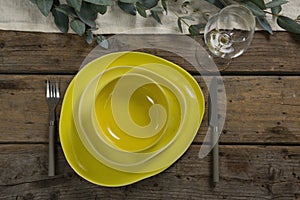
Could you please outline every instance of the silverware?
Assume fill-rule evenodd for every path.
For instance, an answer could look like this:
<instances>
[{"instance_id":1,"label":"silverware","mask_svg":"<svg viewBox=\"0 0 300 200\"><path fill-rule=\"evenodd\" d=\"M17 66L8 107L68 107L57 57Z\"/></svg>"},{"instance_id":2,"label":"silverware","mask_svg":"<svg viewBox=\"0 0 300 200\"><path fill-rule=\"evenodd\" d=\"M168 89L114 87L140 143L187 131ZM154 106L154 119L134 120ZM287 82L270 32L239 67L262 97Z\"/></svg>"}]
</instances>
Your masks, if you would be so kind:
<instances>
[{"instance_id":1,"label":"silverware","mask_svg":"<svg viewBox=\"0 0 300 200\"><path fill-rule=\"evenodd\" d=\"M50 112L49 134L49 161L48 172L48 176L54 176L55 174L55 110L60 98L59 85L59 84L58 80L53 80L51 79L46 81L46 100L49 106Z\"/></svg>"},{"instance_id":2,"label":"silverware","mask_svg":"<svg viewBox=\"0 0 300 200\"><path fill-rule=\"evenodd\" d=\"M211 132L212 138L212 145L215 144L212 151L213 155L213 181L214 185L218 183L219 181L219 156L218 135L218 113L217 94L217 77L213 77L210 84L210 90L209 107L209 126L211 127L212 133Z\"/></svg>"}]
</instances>

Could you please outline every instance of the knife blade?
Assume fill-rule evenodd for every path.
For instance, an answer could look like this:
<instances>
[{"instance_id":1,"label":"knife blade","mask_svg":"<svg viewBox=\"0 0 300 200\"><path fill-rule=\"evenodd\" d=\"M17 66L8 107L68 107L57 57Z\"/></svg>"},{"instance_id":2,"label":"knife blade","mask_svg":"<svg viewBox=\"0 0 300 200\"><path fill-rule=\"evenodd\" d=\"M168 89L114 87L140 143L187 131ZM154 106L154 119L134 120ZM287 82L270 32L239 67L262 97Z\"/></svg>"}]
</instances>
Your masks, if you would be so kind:
<instances>
[{"instance_id":1,"label":"knife blade","mask_svg":"<svg viewBox=\"0 0 300 200\"><path fill-rule=\"evenodd\" d=\"M211 81L209 90L210 94L209 103L209 126L211 127L212 145L214 145L212 152L213 154L213 181L214 185L219 182L219 156L218 135L218 116L217 89L218 82L217 77L213 77Z\"/></svg>"}]
</instances>

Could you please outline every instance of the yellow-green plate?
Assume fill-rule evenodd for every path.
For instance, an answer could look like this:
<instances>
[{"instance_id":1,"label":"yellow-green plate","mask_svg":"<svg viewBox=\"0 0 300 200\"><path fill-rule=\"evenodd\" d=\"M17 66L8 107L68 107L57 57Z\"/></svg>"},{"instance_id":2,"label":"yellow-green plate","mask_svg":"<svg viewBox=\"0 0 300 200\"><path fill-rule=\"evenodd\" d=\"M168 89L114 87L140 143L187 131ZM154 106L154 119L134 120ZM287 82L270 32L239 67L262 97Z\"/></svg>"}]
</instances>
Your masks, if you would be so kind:
<instances>
[{"instance_id":1,"label":"yellow-green plate","mask_svg":"<svg viewBox=\"0 0 300 200\"><path fill-rule=\"evenodd\" d=\"M168 165L153 171L142 173L135 173L123 172L110 168L103 164L97 159L90 154L81 141L77 133L73 119L72 103L74 80L71 83L65 95L61 113L60 132L61 141L63 150L68 161L71 166L79 175L93 183L106 186L117 186L126 185L154 175L164 170L177 160L186 150L196 134L197 130L195 125L189 129L188 134L185 130L182 134L180 141L167 152L169 153L164 153L164 157L173 153L177 155ZM162 64L175 65L163 59L147 54L135 52L122 52L130 59L125 60L121 58L122 62L118 63L119 59L115 60L112 66L136 66L151 63L161 62ZM177 66L176 68L189 80L197 92L195 100L198 102L197 111L199 108L199 116L192 118L188 117L197 124L200 125L204 111L204 97L199 87L194 79L185 71ZM160 162L161 158L155 158L156 162ZM140 59L135 59L136 55ZM160 157L162 156L158 155L156 156Z\"/></svg>"}]
</instances>

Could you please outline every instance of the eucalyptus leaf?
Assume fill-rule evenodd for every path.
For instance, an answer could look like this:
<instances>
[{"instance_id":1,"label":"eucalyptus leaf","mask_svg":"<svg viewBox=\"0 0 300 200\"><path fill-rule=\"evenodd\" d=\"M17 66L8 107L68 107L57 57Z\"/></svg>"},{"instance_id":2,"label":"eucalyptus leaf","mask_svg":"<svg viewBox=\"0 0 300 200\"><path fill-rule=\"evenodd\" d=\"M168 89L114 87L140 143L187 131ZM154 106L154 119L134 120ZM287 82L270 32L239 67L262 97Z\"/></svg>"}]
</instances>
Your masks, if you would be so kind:
<instances>
[{"instance_id":1,"label":"eucalyptus leaf","mask_svg":"<svg viewBox=\"0 0 300 200\"><path fill-rule=\"evenodd\" d=\"M150 9L151 15L158 23L162 24L161 20L158 14L158 12L151 10Z\"/></svg>"},{"instance_id":2,"label":"eucalyptus leaf","mask_svg":"<svg viewBox=\"0 0 300 200\"><path fill-rule=\"evenodd\" d=\"M273 33L272 28L269 23L265 18L266 17L257 17L257 20L262 27L272 35Z\"/></svg>"},{"instance_id":3,"label":"eucalyptus leaf","mask_svg":"<svg viewBox=\"0 0 300 200\"><path fill-rule=\"evenodd\" d=\"M271 10L272 13L276 15L280 13L282 9L282 7L280 6L275 6L277 7L272 7Z\"/></svg>"},{"instance_id":4,"label":"eucalyptus leaf","mask_svg":"<svg viewBox=\"0 0 300 200\"><path fill-rule=\"evenodd\" d=\"M88 34L86 36L86 40L88 44L92 44L93 42L94 37L92 32L93 31L89 30L85 33Z\"/></svg>"},{"instance_id":5,"label":"eucalyptus leaf","mask_svg":"<svg viewBox=\"0 0 300 200\"><path fill-rule=\"evenodd\" d=\"M300 24L299 24L292 19L288 17L284 16L278 16L277 20L277 24L282 28L288 31L289 32L293 33L300 34Z\"/></svg>"},{"instance_id":6,"label":"eucalyptus leaf","mask_svg":"<svg viewBox=\"0 0 300 200\"><path fill-rule=\"evenodd\" d=\"M78 16L81 20L83 22L86 24L91 27L96 27L96 25L95 21L97 17L97 12L92 9L93 5L94 4L85 3L87 2L82 2L82 6L81 7L80 12L76 12Z\"/></svg>"},{"instance_id":7,"label":"eucalyptus leaf","mask_svg":"<svg viewBox=\"0 0 300 200\"><path fill-rule=\"evenodd\" d=\"M55 6L55 10L56 10L66 15L73 17L77 17L77 16L74 9L72 9L74 8L66 4L62 4L60 5L56 7Z\"/></svg>"},{"instance_id":8,"label":"eucalyptus leaf","mask_svg":"<svg viewBox=\"0 0 300 200\"><path fill-rule=\"evenodd\" d=\"M168 12L166 0L161 0L161 4L166 13L167 15L168 13Z\"/></svg>"},{"instance_id":9,"label":"eucalyptus leaf","mask_svg":"<svg viewBox=\"0 0 300 200\"><path fill-rule=\"evenodd\" d=\"M182 34L183 32L181 20L181 18L178 18L177 23L179 29Z\"/></svg>"},{"instance_id":10,"label":"eucalyptus leaf","mask_svg":"<svg viewBox=\"0 0 300 200\"><path fill-rule=\"evenodd\" d=\"M79 20L77 19L75 19L71 21L70 25L73 31L79 35L82 36L85 32L85 24Z\"/></svg>"},{"instance_id":11,"label":"eucalyptus leaf","mask_svg":"<svg viewBox=\"0 0 300 200\"><path fill-rule=\"evenodd\" d=\"M221 9L225 7L225 5L221 2L223 1L217 0L204 0L212 4Z\"/></svg>"},{"instance_id":12,"label":"eucalyptus leaf","mask_svg":"<svg viewBox=\"0 0 300 200\"><path fill-rule=\"evenodd\" d=\"M81 8L82 2L82 0L67 0L67 4L74 8L77 12L79 12Z\"/></svg>"},{"instance_id":13,"label":"eucalyptus leaf","mask_svg":"<svg viewBox=\"0 0 300 200\"><path fill-rule=\"evenodd\" d=\"M48 16L48 14L49 14L53 4L53 0L36 0L36 3L39 9L44 16Z\"/></svg>"},{"instance_id":14,"label":"eucalyptus leaf","mask_svg":"<svg viewBox=\"0 0 300 200\"><path fill-rule=\"evenodd\" d=\"M97 43L102 47L106 49L108 49L108 42L106 38L102 35L98 35L100 36L97 36Z\"/></svg>"},{"instance_id":15,"label":"eucalyptus leaf","mask_svg":"<svg viewBox=\"0 0 300 200\"><path fill-rule=\"evenodd\" d=\"M283 5L284 4L288 3L288 1L284 0L274 0L272 1L267 3L266 6L268 8L272 8Z\"/></svg>"},{"instance_id":16,"label":"eucalyptus leaf","mask_svg":"<svg viewBox=\"0 0 300 200\"><path fill-rule=\"evenodd\" d=\"M135 4L125 3L118 1L118 5L121 9L127 13L132 15L136 15L136 7L133 5Z\"/></svg>"},{"instance_id":17,"label":"eucalyptus leaf","mask_svg":"<svg viewBox=\"0 0 300 200\"><path fill-rule=\"evenodd\" d=\"M85 0L83 1L98 5L108 6L112 6L113 5L113 1L111 0Z\"/></svg>"},{"instance_id":18,"label":"eucalyptus leaf","mask_svg":"<svg viewBox=\"0 0 300 200\"><path fill-rule=\"evenodd\" d=\"M118 0L121 2L125 3L129 3L133 4L139 1L137 0Z\"/></svg>"},{"instance_id":19,"label":"eucalyptus leaf","mask_svg":"<svg viewBox=\"0 0 300 200\"><path fill-rule=\"evenodd\" d=\"M138 0L138 2L142 4L147 10L152 8L156 6L157 6L158 2L158 0Z\"/></svg>"},{"instance_id":20,"label":"eucalyptus leaf","mask_svg":"<svg viewBox=\"0 0 300 200\"><path fill-rule=\"evenodd\" d=\"M103 5L91 5L91 6L94 12L95 11L97 13L99 13L103 15L107 12L107 6Z\"/></svg>"},{"instance_id":21,"label":"eucalyptus leaf","mask_svg":"<svg viewBox=\"0 0 300 200\"><path fill-rule=\"evenodd\" d=\"M162 7L158 6L155 7L150 10L158 13L162 13L164 10Z\"/></svg>"},{"instance_id":22,"label":"eucalyptus leaf","mask_svg":"<svg viewBox=\"0 0 300 200\"><path fill-rule=\"evenodd\" d=\"M146 18L147 17L146 10L144 6L138 2L136 4L136 8L139 14L144 17Z\"/></svg>"},{"instance_id":23,"label":"eucalyptus leaf","mask_svg":"<svg viewBox=\"0 0 300 200\"><path fill-rule=\"evenodd\" d=\"M192 21L196 21L195 20L192 16L183 16L180 18L190 20Z\"/></svg>"},{"instance_id":24,"label":"eucalyptus leaf","mask_svg":"<svg viewBox=\"0 0 300 200\"><path fill-rule=\"evenodd\" d=\"M194 25L190 25L188 31L189 29L190 34L194 36L201 34L200 33L200 29L204 28L205 26L205 24L198 24Z\"/></svg>"},{"instance_id":25,"label":"eucalyptus leaf","mask_svg":"<svg viewBox=\"0 0 300 200\"><path fill-rule=\"evenodd\" d=\"M264 1L265 0L250 0L255 4L261 9L266 9L266 5Z\"/></svg>"},{"instance_id":26,"label":"eucalyptus leaf","mask_svg":"<svg viewBox=\"0 0 300 200\"><path fill-rule=\"evenodd\" d=\"M253 14L258 17L264 17L265 15L264 11L255 4L253 2L249 1L245 1L243 5L245 6L252 11Z\"/></svg>"},{"instance_id":27,"label":"eucalyptus leaf","mask_svg":"<svg viewBox=\"0 0 300 200\"><path fill-rule=\"evenodd\" d=\"M54 21L59 30L64 33L67 33L69 28L69 20L68 16L63 13L58 11L55 9L53 9L52 12L53 18L54 16Z\"/></svg>"}]
</instances>

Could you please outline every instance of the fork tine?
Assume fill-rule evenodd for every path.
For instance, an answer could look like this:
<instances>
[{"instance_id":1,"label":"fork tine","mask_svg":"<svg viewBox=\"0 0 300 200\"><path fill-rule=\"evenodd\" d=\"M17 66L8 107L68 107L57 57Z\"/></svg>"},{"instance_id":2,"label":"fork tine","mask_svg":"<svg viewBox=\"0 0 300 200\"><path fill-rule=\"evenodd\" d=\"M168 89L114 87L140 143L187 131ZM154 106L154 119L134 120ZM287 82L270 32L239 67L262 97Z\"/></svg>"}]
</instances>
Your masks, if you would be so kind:
<instances>
[{"instance_id":1,"label":"fork tine","mask_svg":"<svg viewBox=\"0 0 300 200\"><path fill-rule=\"evenodd\" d=\"M48 79L47 78L46 85L46 97L49 98L50 96L50 84Z\"/></svg>"},{"instance_id":2,"label":"fork tine","mask_svg":"<svg viewBox=\"0 0 300 200\"><path fill-rule=\"evenodd\" d=\"M53 89L54 91L53 85L53 81L54 80L50 79L50 97L53 98L54 94L53 96L54 92Z\"/></svg>"},{"instance_id":3,"label":"fork tine","mask_svg":"<svg viewBox=\"0 0 300 200\"><path fill-rule=\"evenodd\" d=\"M56 97L59 98L60 98L59 86L58 81L57 79L56 82Z\"/></svg>"}]
</instances>

